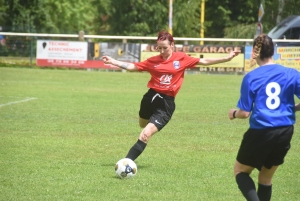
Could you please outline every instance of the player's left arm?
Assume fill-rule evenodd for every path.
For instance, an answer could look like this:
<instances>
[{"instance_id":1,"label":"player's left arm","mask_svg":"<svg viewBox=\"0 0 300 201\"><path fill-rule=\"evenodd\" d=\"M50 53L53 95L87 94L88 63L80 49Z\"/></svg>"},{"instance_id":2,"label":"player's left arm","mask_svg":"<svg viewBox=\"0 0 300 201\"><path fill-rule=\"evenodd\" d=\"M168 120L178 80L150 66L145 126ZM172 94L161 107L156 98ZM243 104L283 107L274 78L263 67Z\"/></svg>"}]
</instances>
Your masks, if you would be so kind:
<instances>
[{"instance_id":1,"label":"player's left arm","mask_svg":"<svg viewBox=\"0 0 300 201\"><path fill-rule=\"evenodd\" d=\"M198 64L205 65L209 65L221 63L227 62L234 58L236 56L241 52L239 51L231 51L227 57L219 58L200 58Z\"/></svg>"}]
</instances>

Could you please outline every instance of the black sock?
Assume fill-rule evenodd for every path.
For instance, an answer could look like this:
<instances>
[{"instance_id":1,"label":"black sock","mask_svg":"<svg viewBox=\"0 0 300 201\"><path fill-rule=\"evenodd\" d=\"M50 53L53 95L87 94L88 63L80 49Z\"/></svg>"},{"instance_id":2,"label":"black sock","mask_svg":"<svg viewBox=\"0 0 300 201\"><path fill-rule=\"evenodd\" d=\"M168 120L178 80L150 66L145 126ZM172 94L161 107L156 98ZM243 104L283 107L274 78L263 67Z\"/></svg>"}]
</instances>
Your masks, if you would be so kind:
<instances>
[{"instance_id":1,"label":"black sock","mask_svg":"<svg viewBox=\"0 0 300 201\"><path fill-rule=\"evenodd\" d=\"M257 193L260 200L261 201L269 201L271 200L272 190L272 185L268 185L258 184L258 189Z\"/></svg>"},{"instance_id":2,"label":"black sock","mask_svg":"<svg viewBox=\"0 0 300 201\"><path fill-rule=\"evenodd\" d=\"M147 144L142 141L138 139L138 140L132 147L129 151L126 157L127 158L129 158L134 161L144 150Z\"/></svg>"},{"instance_id":3,"label":"black sock","mask_svg":"<svg viewBox=\"0 0 300 201\"><path fill-rule=\"evenodd\" d=\"M259 201L259 200L258 196L256 192L255 185L252 179L249 175L250 174L244 173L240 173L236 175L236 181L240 190L244 196L247 200L248 201Z\"/></svg>"}]
</instances>

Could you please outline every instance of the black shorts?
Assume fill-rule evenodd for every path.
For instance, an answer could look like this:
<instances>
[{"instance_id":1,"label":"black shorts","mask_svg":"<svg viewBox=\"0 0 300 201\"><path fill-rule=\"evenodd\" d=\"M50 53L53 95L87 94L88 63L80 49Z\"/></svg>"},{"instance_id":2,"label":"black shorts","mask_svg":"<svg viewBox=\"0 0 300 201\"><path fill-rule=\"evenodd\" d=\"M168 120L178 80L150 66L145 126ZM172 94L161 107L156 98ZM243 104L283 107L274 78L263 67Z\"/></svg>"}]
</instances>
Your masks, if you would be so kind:
<instances>
[{"instance_id":1,"label":"black shorts","mask_svg":"<svg viewBox=\"0 0 300 201\"><path fill-rule=\"evenodd\" d=\"M160 130L168 123L171 118L173 113L175 110L175 98L170 96L165 95L157 92L150 88L146 94L145 93L141 101L140 107L139 116L144 119L149 119L149 122L153 123L157 128L159 130Z\"/></svg>"},{"instance_id":2,"label":"black shorts","mask_svg":"<svg viewBox=\"0 0 300 201\"><path fill-rule=\"evenodd\" d=\"M236 160L242 164L257 168L259 171L264 166L269 169L273 166L277 166L284 163L284 159L287 153L290 148L290 144L293 134L294 130L294 126L289 126L285 127L279 127L264 129L248 129L244 135L243 139L240 146L237 156Z\"/></svg>"}]
</instances>

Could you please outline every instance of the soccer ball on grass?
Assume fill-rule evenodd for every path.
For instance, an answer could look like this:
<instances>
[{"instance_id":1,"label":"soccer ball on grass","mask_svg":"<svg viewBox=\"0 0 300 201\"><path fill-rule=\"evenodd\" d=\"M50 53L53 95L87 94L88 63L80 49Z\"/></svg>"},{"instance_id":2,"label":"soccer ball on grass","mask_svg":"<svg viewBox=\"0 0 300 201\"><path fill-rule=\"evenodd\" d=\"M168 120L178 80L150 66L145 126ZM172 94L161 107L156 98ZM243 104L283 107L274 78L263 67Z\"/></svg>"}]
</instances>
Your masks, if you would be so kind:
<instances>
[{"instance_id":1,"label":"soccer ball on grass","mask_svg":"<svg viewBox=\"0 0 300 201\"><path fill-rule=\"evenodd\" d=\"M123 158L116 163L115 168L116 175L120 178L130 178L134 177L137 173L137 166L134 161L128 158Z\"/></svg>"}]
</instances>

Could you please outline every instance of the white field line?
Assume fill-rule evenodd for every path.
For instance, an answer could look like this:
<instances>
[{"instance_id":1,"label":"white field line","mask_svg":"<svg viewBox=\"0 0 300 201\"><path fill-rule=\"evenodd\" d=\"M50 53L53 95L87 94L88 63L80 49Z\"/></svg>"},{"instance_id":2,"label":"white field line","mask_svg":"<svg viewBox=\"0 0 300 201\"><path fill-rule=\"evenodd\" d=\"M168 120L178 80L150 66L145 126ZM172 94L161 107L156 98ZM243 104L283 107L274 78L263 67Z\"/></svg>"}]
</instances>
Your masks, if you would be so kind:
<instances>
[{"instance_id":1,"label":"white field line","mask_svg":"<svg viewBox=\"0 0 300 201\"><path fill-rule=\"evenodd\" d=\"M9 102L5 104L0 104L0 107L8 106L9 105L16 104L24 102L26 102L37 99L38 98L26 98L26 99L18 101L10 102Z\"/></svg>"}]
</instances>

